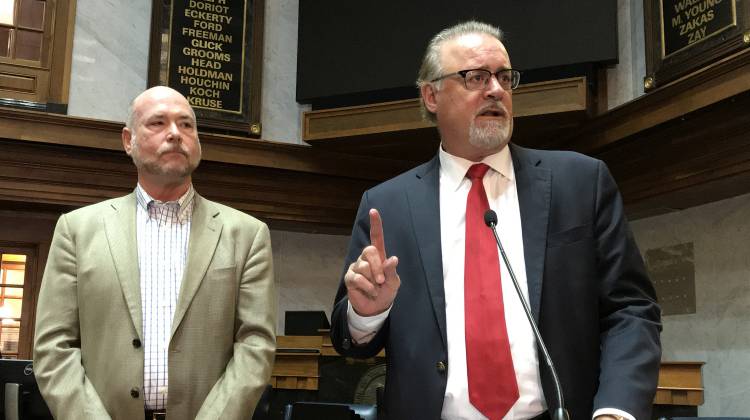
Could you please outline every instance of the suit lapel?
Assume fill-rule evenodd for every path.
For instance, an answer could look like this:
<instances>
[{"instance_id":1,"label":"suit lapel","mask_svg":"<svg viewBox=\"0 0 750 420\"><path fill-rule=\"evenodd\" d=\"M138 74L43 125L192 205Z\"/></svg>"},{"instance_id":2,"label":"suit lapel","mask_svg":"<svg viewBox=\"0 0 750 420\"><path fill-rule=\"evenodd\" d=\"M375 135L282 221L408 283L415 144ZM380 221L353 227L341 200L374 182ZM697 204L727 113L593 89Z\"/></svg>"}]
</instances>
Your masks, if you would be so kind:
<instances>
[{"instance_id":1,"label":"suit lapel","mask_svg":"<svg viewBox=\"0 0 750 420\"><path fill-rule=\"evenodd\" d=\"M421 167L418 171L412 185L407 187L407 197L422 265L434 312L445 348L447 348L446 329L445 298L442 262L441 239L439 203L439 159L436 155L432 160Z\"/></svg>"},{"instance_id":2,"label":"suit lapel","mask_svg":"<svg viewBox=\"0 0 750 420\"><path fill-rule=\"evenodd\" d=\"M219 219L219 210L213 207L210 202L202 198L196 193L191 225L189 243L188 258L180 288L177 305L175 311L170 338L173 336L185 314L206 273L215 251L223 227Z\"/></svg>"},{"instance_id":3,"label":"suit lapel","mask_svg":"<svg viewBox=\"0 0 750 420\"><path fill-rule=\"evenodd\" d=\"M136 199L134 193L128 195L112 201L111 206L112 210L103 219L104 229L109 245L109 249L128 309L133 323L140 338L143 339L142 324L142 311L140 285L136 239Z\"/></svg>"},{"instance_id":4,"label":"suit lapel","mask_svg":"<svg viewBox=\"0 0 750 420\"><path fill-rule=\"evenodd\" d=\"M511 151L516 179L521 218L524 253L530 306L535 319L539 319L540 304L547 237L551 191L551 174L549 169L541 167L541 159L528 150L511 144Z\"/></svg>"}]
</instances>

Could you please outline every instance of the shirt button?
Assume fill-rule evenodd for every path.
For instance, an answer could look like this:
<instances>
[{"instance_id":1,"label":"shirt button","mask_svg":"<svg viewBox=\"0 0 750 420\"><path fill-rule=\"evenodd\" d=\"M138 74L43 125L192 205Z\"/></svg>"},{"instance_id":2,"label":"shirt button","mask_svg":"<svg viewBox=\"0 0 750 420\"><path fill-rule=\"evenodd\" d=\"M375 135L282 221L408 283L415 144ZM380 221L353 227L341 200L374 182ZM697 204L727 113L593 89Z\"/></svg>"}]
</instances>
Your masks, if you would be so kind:
<instances>
[{"instance_id":1,"label":"shirt button","mask_svg":"<svg viewBox=\"0 0 750 420\"><path fill-rule=\"evenodd\" d=\"M140 348L142 344L140 340L141 339L136 338L132 340L132 344L135 349Z\"/></svg>"},{"instance_id":2,"label":"shirt button","mask_svg":"<svg viewBox=\"0 0 750 420\"><path fill-rule=\"evenodd\" d=\"M443 373L446 372L447 368L447 363L446 363L443 361L438 361L436 365L437 370L439 373Z\"/></svg>"},{"instance_id":3,"label":"shirt button","mask_svg":"<svg viewBox=\"0 0 750 420\"><path fill-rule=\"evenodd\" d=\"M139 398L140 395L140 391L138 387L133 387L130 391L130 393L131 397L136 399Z\"/></svg>"}]
</instances>

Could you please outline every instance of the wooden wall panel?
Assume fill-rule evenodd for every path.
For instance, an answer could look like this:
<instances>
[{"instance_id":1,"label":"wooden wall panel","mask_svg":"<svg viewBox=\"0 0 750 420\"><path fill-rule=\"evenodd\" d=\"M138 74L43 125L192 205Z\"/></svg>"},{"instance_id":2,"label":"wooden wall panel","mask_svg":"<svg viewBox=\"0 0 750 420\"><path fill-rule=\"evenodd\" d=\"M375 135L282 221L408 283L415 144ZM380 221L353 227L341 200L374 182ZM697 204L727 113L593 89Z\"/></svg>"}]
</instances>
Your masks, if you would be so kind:
<instances>
[{"instance_id":1,"label":"wooden wall panel","mask_svg":"<svg viewBox=\"0 0 750 420\"><path fill-rule=\"evenodd\" d=\"M517 95L520 116L515 119L514 142L531 147L574 150L598 157L608 163L620 187L631 219L681 209L750 192L750 59L749 49L657 89L601 116L592 111L584 79L526 87L527 96ZM213 134L201 133L204 160L195 175L196 188L204 195L253 214L279 228L318 232L349 233L360 194L366 189L432 157L440 141L434 126L413 126L417 104L409 101L364 107L364 115L356 115L357 109L331 110L308 115L309 124L320 118L311 147ZM0 201L72 208L129 192L135 184L135 170L122 150L120 135L122 123L86 119L28 111L0 108ZM544 91L561 93L552 109L544 109ZM409 117L394 128L389 112ZM532 101L522 107L523 98ZM373 113L387 118L372 117Z\"/></svg>"},{"instance_id":2,"label":"wooden wall panel","mask_svg":"<svg viewBox=\"0 0 750 420\"><path fill-rule=\"evenodd\" d=\"M521 86L514 94L514 109L515 113L513 142L525 146L546 149L573 150L603 159L609 166L621 189L629 216L635 218L682 209L750 192L750 90L750 49L746 49L665 85L608 112L598 112L592 109L591 92L587 94L585 80L572 80ZM357 131L359 120L354 107L344 110L322 110L306 114L306 120L313 126L317 118L339 119L348 124L343 132L325 131L331 124L319 125L326 134L317 132L307 140L316 147L351 153L381 156L398 156L416 163L426 160L435 153L439 140L436 130L431 127L394 129L388 125L378 132L377 124L365 124L365 132ZM378 107L368 106L368 114ZM416 99L412 105L418 107ZM416 115L412 108L410 115Z\"/></svg>"},{"instance_id":3,"label":"wooden wall panel","mask_svg":"<svg viewBox=\"0 0 750 420\"><path fill-rule=\"evenodd\" d=\"M197 191L208 198L219 201L259 217L274 227L291 230L349 234L361 193L378 181L373 180L253 166L203 161L193 176ZM0 209L16 202L12 207L23 207L23 203L35 203L64 211L129 193L135 187L136 173L133 164L124 152L78 147L0 140Z\"/></svg>"}]
</instances>

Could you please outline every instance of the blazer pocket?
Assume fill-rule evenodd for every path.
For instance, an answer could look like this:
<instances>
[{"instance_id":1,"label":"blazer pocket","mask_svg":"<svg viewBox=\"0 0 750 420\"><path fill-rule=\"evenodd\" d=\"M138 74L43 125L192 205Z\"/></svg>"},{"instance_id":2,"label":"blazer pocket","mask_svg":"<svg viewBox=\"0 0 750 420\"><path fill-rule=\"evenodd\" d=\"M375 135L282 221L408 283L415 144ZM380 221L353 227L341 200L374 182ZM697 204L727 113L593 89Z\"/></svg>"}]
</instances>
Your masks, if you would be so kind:
<instances>
[{"instance_id":1,"label":"blazer pocket","mask_svg":"<svg viewBox=\"0 0 750 420\"><path fill-rule=\"evenodd\" d=\"M578 242L593 237L591 224L587 224L578 226L558 232L550 234L547 241L548 247L555 247L562 246Z\"/></svg>"},{"instance_id":2,"label":"blazer pocket","mask_svg":"<svg viewBox=\"0 0 750 420\"><path fill-rule=\"evenodd\" d=\"M207 278L215 280L225 280L223 279L231 280L235 275L236 270L236 266L228 266L230 267L213 268L208 270L207 274Z\"/></svg>"}]
</instances>

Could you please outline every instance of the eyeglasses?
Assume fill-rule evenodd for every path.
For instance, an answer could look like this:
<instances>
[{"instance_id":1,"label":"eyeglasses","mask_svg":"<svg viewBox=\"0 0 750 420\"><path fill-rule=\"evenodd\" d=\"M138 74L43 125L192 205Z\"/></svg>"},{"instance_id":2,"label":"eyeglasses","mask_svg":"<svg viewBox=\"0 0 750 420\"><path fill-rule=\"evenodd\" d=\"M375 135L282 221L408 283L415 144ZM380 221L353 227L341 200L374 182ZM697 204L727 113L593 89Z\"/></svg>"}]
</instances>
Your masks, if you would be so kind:
<instances>
[{"instance_id":1,"label":"eyeglasses","mask_svg":"<svg viewBox=\"0 0 750 420\"><path fill-rule=\"evenodd\" d=\"M468 69L444 75L434 79L430 82L436 82L443 79L454 76L460 76L464 81L465 87L469 90L482 90L486 89L490 82L491 77L494 75L501 87L505 90L514 90L519 86L521 72L514 69L501 69L493 73L484 69Z\"/></svg>"}]
</instances>

